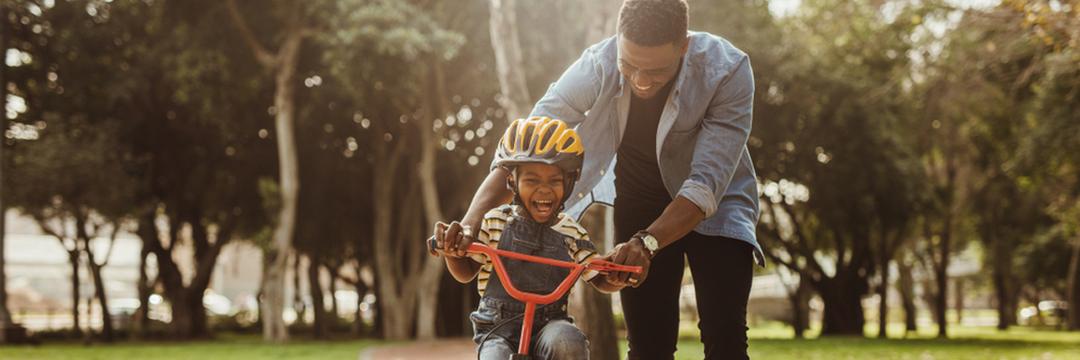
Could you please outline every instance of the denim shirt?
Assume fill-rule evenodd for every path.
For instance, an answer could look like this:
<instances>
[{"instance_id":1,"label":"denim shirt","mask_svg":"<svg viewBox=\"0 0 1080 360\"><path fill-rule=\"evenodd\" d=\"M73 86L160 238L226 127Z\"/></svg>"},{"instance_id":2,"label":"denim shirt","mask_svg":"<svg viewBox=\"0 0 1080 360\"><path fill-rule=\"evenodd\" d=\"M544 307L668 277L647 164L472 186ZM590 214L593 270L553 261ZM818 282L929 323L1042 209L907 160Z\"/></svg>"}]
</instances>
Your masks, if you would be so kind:
<instances>
[{"instance_id":1,"label":"denim shirt","mask_svg":"<svg viewBox=\"0 0 1080 360\"><path fill-rule=\"evenodd\" d=\"M754 87L753 76L748 56L725 39L708 33L691 32L688 49L660 119L656 139L656 152L663 182L671 197L682 196L699 207L707 217L693 230L704 235L729 237L747 242L755 247L754 256L760 266L764 264L762 250L756 239L755 229L759 214L757 179L746 143L751 130ZM583 172L567 204L567 212L578 218L594 201L613 205L615 196L614 175L615 158L626 124L631 92L617 68L618 56L616 36L592 45L565 72L536 104L531 115L560 119L577 127L586 151Z\"/></svg>"}]
</instances>

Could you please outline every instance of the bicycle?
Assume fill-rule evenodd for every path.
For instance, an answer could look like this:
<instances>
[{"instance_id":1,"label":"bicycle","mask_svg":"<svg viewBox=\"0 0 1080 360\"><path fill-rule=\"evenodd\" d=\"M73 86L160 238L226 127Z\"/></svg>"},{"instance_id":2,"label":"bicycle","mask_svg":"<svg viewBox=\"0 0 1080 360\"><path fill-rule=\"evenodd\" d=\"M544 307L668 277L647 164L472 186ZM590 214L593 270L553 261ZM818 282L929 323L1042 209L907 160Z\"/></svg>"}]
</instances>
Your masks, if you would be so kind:
<instances>
[{"instance_id":1,"label":"bicycle","mask_svg":"<svg viewBox=\"0 0 1080 360\"><path fill-rule=\"evenodd\" d=\"M484 253L491 259L496 274L511 297L525 304L524 316L517 354L512 354L510 360L530 360L529 349L533 321L537 305L545 305L557 301L565 295L585 270L594 270L604 274L611 272L619 272L642 273L642 268L638 266L619 265L605 260L591 260L585 263L580 263L552 259L492 248L484 244L474 242L469 245L467 253ZM553 292L546 294L537 294L518 290L512 283L506 271L502 261L503 257L570 269L570 272ZM431 237L427 242L429 252L436 256L443 252L437 245L435 238ZM504 321L493 328L491 332L508 322L516 319L516 317Z\"/></svg>"}]
</instances>

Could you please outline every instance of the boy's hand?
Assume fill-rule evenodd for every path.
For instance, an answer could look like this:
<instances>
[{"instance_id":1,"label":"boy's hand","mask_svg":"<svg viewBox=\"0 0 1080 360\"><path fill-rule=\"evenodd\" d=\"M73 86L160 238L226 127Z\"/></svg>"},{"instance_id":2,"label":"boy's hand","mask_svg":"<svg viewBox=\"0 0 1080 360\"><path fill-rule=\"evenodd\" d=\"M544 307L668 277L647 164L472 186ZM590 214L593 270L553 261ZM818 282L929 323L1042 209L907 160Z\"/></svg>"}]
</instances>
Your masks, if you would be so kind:
<instances>
[{"instance_id":1,"label":"boy's hand","mask_svg":"<svg viewBox=\"0 0 1080 360\"><path fill-rule=\"evenodd\" d=\"M441 222L436 223L434 234L436 241L436 246L443 250L444 255L449 258L462 258L468 255L466 251L470 243L474 242L474 237L470 226L463 225L457 221L448 224Z\"/></svg>"}]
</instances>

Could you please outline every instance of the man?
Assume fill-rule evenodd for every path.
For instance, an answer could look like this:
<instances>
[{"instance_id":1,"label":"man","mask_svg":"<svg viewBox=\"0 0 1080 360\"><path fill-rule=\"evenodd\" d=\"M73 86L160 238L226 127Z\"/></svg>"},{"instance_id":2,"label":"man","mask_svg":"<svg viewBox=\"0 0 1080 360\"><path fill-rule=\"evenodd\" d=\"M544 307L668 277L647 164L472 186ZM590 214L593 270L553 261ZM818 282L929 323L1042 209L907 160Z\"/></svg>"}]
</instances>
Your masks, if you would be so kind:
<instances>
[{"instance_id":1,"label":"man","mask_svg":"<svg viewBox=\"0 0 1080 360\"><path fill-rule=\"evenodd\" d=\"M646 268L641 275L614 274L606 279L614 285L631 285L620 292L628 330L630 359L672 359L676 348L679 323L678 301L686 260L693 275L702 335L706 359L747 359L746 310L754 261L764 263L755 235L758 212L756 177L746 144L751 129L754 86L748 55L718 36L688 31L688 8L685 0L625 0L619 14L618 34L587 49L537 103L531 115L560 119L577 126L588 153L584 169L567 205L570 214L580 214L591 202L613 203L617 245L607 257L616 262ZM469 229L477 229L485 212L511 200L512 194L505 186L506 172L495 166L477 192L464 219L439 230L444 238L465 240L444 242L448 252L467 243Z\"/></svg>"}]
</instances>

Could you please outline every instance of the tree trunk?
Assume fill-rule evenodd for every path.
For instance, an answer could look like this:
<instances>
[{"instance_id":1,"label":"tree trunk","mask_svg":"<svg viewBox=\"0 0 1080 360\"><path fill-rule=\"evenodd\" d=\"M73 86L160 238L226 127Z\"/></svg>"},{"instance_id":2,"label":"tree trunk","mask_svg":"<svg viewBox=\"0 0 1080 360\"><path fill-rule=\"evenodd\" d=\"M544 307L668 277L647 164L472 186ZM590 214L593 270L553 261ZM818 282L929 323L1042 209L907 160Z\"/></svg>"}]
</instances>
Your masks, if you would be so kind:
<instances>
[{"instance_id":1,"label":"tree trunk","mask_svg":"<svg viewBox=\"0 0 1080 360\"><path fill-rule=\"evenodd\" d=\"M80 262L80 253L77 248L74 251L70 250L68 252L69 260L72 270L71 280L72 284L72 316L73 322L72 329L77 334L81 334L82 330L80 324L80 316L79 307L81 298L80 293L80 278L79 274Z\"/></svg>"},{"instance_id":2,"label":"tree trunk","mask_svg":"<svg viewBox=\"0 0 1080 360\"><path fill-rule=\"evenodd\" d=\"M886 254L886 246L882 246L881 253L881 261L879 261L880 284L878 290L879 303L878 310L878 338L883 339L887 338L888 310L887 302L888 298L889 278L889 260ZM886 242L885 237L882 237L882 243Z\"/></svg>"},{"instance_id":3,"label":"tree trunk","mask_svg":"<svg viewBox=\"0 0 1080 360\"><path fill-rule=\"evenodd\" d=\"M302 296L301 279L302 274L301 267L302 258L300 252L294 252L293 260L292 277L293 298L292 300L293 308L297 317L295 324L306 324L306 318L307 306Z\"/></svg>"},{"instance_id":4,"label":"tree trunk","mask_svg":"<svg viewBox=\"0 0 1080 360\"><path fill-rule=\"evenodd\" d=\"M294 130L295 102L295 74L302 37L300 29L295 29L287 35L277 57L279 63L276 67L274 106L276 111L275 124L279 161L279 181L281 192L281 208L277 218L278 222L273 234L273 248L277 254L287 254L290 250L295 228L298 192L300 188L296 143ZM264 340L278 343L288 341L288 336L282 316L284 298L267 302L271 306L282 306L278 308L269 308L264 314ZM267 273L267 296L284 296L284 276L287 256L278 256L271 265L275 269Z\"/></svg>"},{"instance_id":5,"label":"tree trunk","mask_svg":"<svg viewBox=\"0 0 1080 360\"><path fill-rule=\"evenodd\" d=\"M171 321L170 322L170 330L175 337L179 339L185 339L190 338L193 326L193 322L186 291L182 291L168 295L169 291L166 291L170 306Z\"/></svg>"},{"instance_id":6,"label":"tree trunk","mask_svg":"<svg viewBox=\"0 0 1080 360\"><path fill-rule=\"evenodd\" d=\"M375 175L373 186L375 208L373 254L376 270L376 288L379 322L384 338L388 340L404 340L410 338L415 319L416 295L417 288L411 284L416 279L401 271L401 259L397 257L399 247L404 246L394 234L393 227L395 221L407 221L415 216L415 212L405 208L417 206L414 202L395 200L395 196L403 195L417 195L411 190L412 184L401 186L397 168L403 161L406 143L404 137L394 145L392 150L388 153L383 149L377 149L375 168L384 169ZM423 239L413 239L418 242Z\"/></svg>"},{"instance_id":7,"label":"tree trunk","mask_svg":"<svg viewBox=\"0 0 1080 360\"><path fill-rule=\"evenodd\" d=\"M938 330L937 337L942 338L947 337L947 318L948 278L947 271L949 263L951 249L950 247L951 221L948 219L952 217L947 215L946 228L941 237L940 252L940 261L935 268L935 277L937 290L934 298L935 308L939 310L935 314L936 322L938 325Z\"/></svg>"},{"instance_id":8,"label":"tree trunk","mask_svg":"<svg viewBox=\"0 0 1080 360\"><path fill-rule=\"evenodd\" d=\"M5 246L6 222L6 203L2 192L8 187L0 186L0 345L8 342L7 331L14 324L7 304ZM9 35L6 31L7 19L7 12L4 5L0 5L0 49L7 49ZM7 94L6 77L7 67L6 62L0 62L0 100L6 105ZM4 183L6 160L4 153L4 145L0 141L0 184ZM6 132L8 125L6 114L0 117L0 132Z\"/></svg>"},{"instance_id":9,"label":"tree trunk","mask_svg":"<svg viewBox=\"0 0 1080 360\"><path fill-rule=\"evenodd\" d=\"M362 305L365 297L368 291L368 287L360 277L358 269L357 273L358 275L354 284L354 288L357 294L356 310L354 314L354 320L352 328L353 334L358 337L364 334L365 326L363 318Z\"/></svg>"},{"instance_id":10,"label":"tree trunk","mask_svg":"<svg viewBox=\"0 0 1080 360\"><path fill-rule=\"evenodd\" d=\"M107 296L101 274L101 270L102 266L95 261L92 249L90 248L89 239L83 239L84 243L84 250L88 258L88 264L98 302L102 324L102 330L101 337L104 342L111 342L113 339L113 326L108 307Z\"/></svg>"},{"instance_id":11,"label":"tree trunk","mask_svg":"<svg viewBox=\"0 0 1080 360\"><path fill-rule=\"evenodd\" d=\"M1080 235L1077 235L1073 242L1073 249L1069 267L1069 272L1067 278L1067 299L1069 304L1067 324L1069 329L1073 331L1080 331Z\"/></svg>"},{"instance_id":12,"label":"tree trunk","mask_svg":"<svg viewBox=\"0 0 1080 360\"><path fill-rule=\"evenodd\" d=\"M134 315L133 328L132 335L137 339L146 339L148 335L149 325L149 314L150 310L149 305L149 300L152 293L153 284L150 283L147 271L147 262L150 252L146 245L144 244L140 253L139 270L139 274L137 282L137 287L139 306ZM143 226L141 222L138 230L141 234L143 230Z\"/></svg>"},{"instance_id":13,"label":"tree trunk","mask_svg":"<svg viewBox=\"0 0 1080 360\"><path fill-rule=\"evenodd\" d=\"M579 281L571 292L569 309L570 315L574 317L578 326L590 341L590 358L597 359L619 359L618 337L616 330L610 295L601 293L584 281ZM590 230L590 237L596 246L599 254L603 254L607 252L609 244L613 243L614 230L612 232L613 213L607 206L591 206L586 212L581 225Z\"/></svg>"},{"instance_id":14,"label":"tree trunk","mask_svg":"<svg viewBox=\"0 0 1080 360\"><path fill-rule=\"evenodd\" d=\"M856 290L861 287L857 282L861 280L853 279L844 281L842 277L823 281L818 287L818 292L824 302L824 307L822 335L863 335L865 320L861 300L862 296L861 292Z\"/></svg>"},{"instance_id":15,"label":"tree trunk","mask_svg":"<svg viewBox=\"0 0 1080 360\"><path fill-rule=\"evenodd\" d=\"M905 337L910 333L917 332L917 308L915 302L914 279L912 275L913 266L907 262L903 260L898 261L899 275L899 291L902 301L902 306L904 311L905 327Z\"/></svg>"},{"instance_id":16,"label":"tree trunk","mask_svg":"<svg viewBox=\"0 0 1080 360\"><path fill-rule=\"evenodd\" d=\"M942 231L940 235L940 255L935 265L935 279L937 283L937 291L935 295L935 307L940 310L935 314L938 325L938 338L947 338L947 328L948 270L951 258L954 215L956 211L954 207L956 188L957 167L955 163L955 158L948 158L946 162L946 180L944 188L945 197L943 207L944 211Z\"/></svg>"},{"instance_id":17,"label":"tree trunk","mask_svg":"<svg viewBox=\"0 0 1080 360\"><path fill-rule=\"evenodd\" d=\"M1012 255L1006 250L1003 239L992 231L987 231L985 240L990 243L991 252L990 257L992 272L991 277L993 285L998 318L997 330L1006 330L1013 325L1015 325L1015 302L1011 301L1010 293L1014 290L1011 281L1011 261Z\"/></svg>"},{"instance_id":18,"label":"tree trunk","mask_svg":"<svg viewBox=\"0 0 1080 360\"><path fill-rule=\"evenodd\" d=\"M796 338L800 339L805 338L805 331L809 329L809 322L810 308L809 304L813 294L813 290L809 281L805 281L800 277L799 281L794 293L790 294L789 298L792 304L792 324Z\"/></svg>"},{"instance_id":19,"label":"tree trunk","mask_svg":"<svg viewBox=\"0 0 1080 360\"><path fill-rule=\"evenodd\" d=\"M962 278L958 278L953 280L954 286L954 307L956 314L956 324L962 324L964 305L964 282Z\"/></svg>"},{"instance_id":20,"label":"tree trunk","mask_svg":"<svg viewBox=\"0 0 1080 360\"><path fill-rule=\"evenodd\" d=\"M187 333L187 339L205 339L210 337L208 326L208 317L203 302L203 294L206 288L198 289L189 287L188 291L186 307L187 307L187 314L190 324Z\"/></svg>"},{"instance_id":21,"label":"tree trunk","mask_svg":"<svg viewBox=\"0 0 1080 360\"><path fill-rule=\"evenodd\" d=\"M329 315L330 325L330 329L333 330L339 322L339 305L336 297L338 277L337 275L340 268L340 266L333 266L327 265L326 268L330 276L330 281L328 285L328 290L330 297L331 305Z\"/></svg>"},{"instance_id":22,"label":"tree trunk","mask_svg":"<svg viewBox=\"0 0 1080 360\"><path fill-rule=\"evenodd\" d=\"M420 148L420 159L416 168L421 188L424 216L426 225L445 220L441 207L442 205L438 190L438 180L436 176L437 146L438 142L431 130L435 119L440 118L450 111L446 102L445 77L441 61L433 56L429 62L426 84L427 98L425 102L426 114L424 121L416 121ZM417 336L421 339L433 339L436 335L436 322L438 305L439 285L445 267L441 258L430 256L424 254L420 260L423 264L418 281L418 295ZM422 238L404 240L420 244Z\"/></svg>"},{"instance_id":23,"label":"tree trunk","mask_svg":"<svg viewBox=\"0 0 1080 360\"><path fill-rule=\"evenodd\" d=\"M937 290L934 294L934 309L938 310L934 312L934 321L937 322L937 337L948 337L947 333L948 323L946 317L948 310L948 306L947 302L948 296L948 276L945 270L948 263L948 256L943 256L943 264L934 270L934 277L937 281L935 283ZM944 255L946 246L942 245L942 253Z\"/></svg>"},{"instance_id":24,"label":"tree trunk","mask_svg":"<svg viewBox=\"0 0 1080 360\"><path fill-rule=\"evenodd\" d=\"M527 116L531 108L529 95L525 77L523 57L518 35L516 16L516 0L489 0L490 28L490 37L496 60L496 68L500 85L501 95L498 99L500 104L506 111L508 120L513 120Z\"/></svg>"},{"instance_id":25,"label":"tree trunk","mask_svg":"<svg viewBox=\"0 0 1080 360\"><path fill-rule=\"evenodd\" d=\"M277 265L281 258L288 258L288 253L279 254L273 250L264 252L264 268L261 287L263 289L260 310L260 315L263 325L263 339L268 341L283 342L287 340L288 336L282 315L284 311L284 268Z\"/></svg>"},{"instance_id":26,"label":"tree trunk","mask_svg":"<svg viewBox=\"0 0 1080 360\"><path fill-rule=\"evenodd\" d=\"M260 45L243 18L234 0L229 0L226 5L230 17L258 62L275 75L274 114L279 166L279 181L281 202L276 224L272 237L272 251L270 269L264 272L263 284L266 308L260 311L263 322L263 335L265 341L280 343L288 341L288 333L283 319L285 278L287 259L295 231L297 203L300 182L294 126L295 120L295 76L301 45L305 36L305 29L301 28L302 2L293 3L299 8L291 9L283 40L276 54L272 54Z\"/></svg>"},{"instance_id":27,"label":"tree trunk","mask_svg":"<svg viewBox=\"0 0 1080 360\"><path fill-rule=\"evenodd\" d=\"M316 259L309 256L308 271L308 281L309 291L312 301L312 310L314 315L313 334L316 339L323 339L328 335L329 321L325 306L323 290L320 279L320 266Z\"/></svg>"},{"instance_id":28,"label":"tree trunk","mask_svg":"<svg viewBox=\"0 0 1080 360\"><path fill-rule=\"evenodd\" d=\"M111 256L111 247L115 245L115 240L118 229L114 227L112 236L110 239L110 248L102 263L98 263L91 246L91 239L97 234L91 234L87 232L87 219L89 211L80 209L76 215L76 241L82 242L82 250L86 255L88 268L90 273L95 291L95 297L97 298L102 322L102 328L101 337L104 342L111 342L113 339L113 326L108 308L107 296L101 274L101 269L108 261L109 256Z\"/></svg>"}]
</instances>

